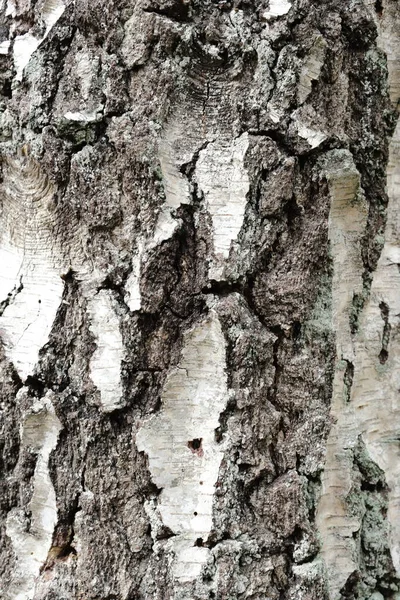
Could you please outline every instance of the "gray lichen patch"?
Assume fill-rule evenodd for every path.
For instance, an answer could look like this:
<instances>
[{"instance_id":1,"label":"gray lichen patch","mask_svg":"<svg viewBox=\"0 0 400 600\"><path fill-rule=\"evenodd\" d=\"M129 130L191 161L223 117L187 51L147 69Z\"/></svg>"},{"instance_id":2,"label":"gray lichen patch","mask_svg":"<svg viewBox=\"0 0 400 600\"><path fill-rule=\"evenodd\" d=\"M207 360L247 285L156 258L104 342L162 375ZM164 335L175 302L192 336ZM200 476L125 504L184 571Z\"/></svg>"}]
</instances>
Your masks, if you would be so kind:
<instances>
[{"instance_id":1,"label":"gray lichen patch","mask_svg":"<svg viewBox=\"0 0 400 600\"><path fill-rule=\"evenodd\" d=\"M226 405L228 397L226 372L225 343L219 320L215 312L211 311L209 316L186 333L179 363L168 375L161 397L162 405L160 412L143 423L136 436L138 449L147 453L149 460L149 467L154 483L162 490L159 497L158 508L163 525L172 531L171 546L174 555L173 572L176 581L183 583L197 579L211 552L201 544L206 541L211 530L214 491L223 454L223 446L216 441L215 431L219 425L219 417Z\"/></svg>"},{"instance_id":2,"label":"gray lichen patch","mask_svg":"<svg viewBox=\"0 0 400 600\"><path fill-rule=\"evenodd\" d=\"M318 287L318 294L309 318L304 322L303 329L304 335L311 343L314 338L318 338L319 336L330 335L332 332L332 285L331 278L325 274L321 276L320 283Z\"/></svg>"}]
</instances>

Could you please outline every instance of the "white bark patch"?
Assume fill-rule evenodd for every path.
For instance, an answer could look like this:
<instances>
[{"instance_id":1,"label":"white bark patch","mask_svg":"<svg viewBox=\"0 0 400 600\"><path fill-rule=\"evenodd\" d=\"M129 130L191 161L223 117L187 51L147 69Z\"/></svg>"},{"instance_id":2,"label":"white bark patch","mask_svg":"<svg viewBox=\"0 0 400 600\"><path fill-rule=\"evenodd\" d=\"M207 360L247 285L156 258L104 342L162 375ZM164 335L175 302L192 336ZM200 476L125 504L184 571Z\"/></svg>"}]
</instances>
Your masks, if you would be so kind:
<instances>
[{"instance_id":1,"label":"white bark patch","mask_svg":"<svg viewBox=\"0 0 400 600\"><path fill-rule=\"evenodd\" d=\"M7 159L4 175L4 184L3 210L0 219L1 230L0 245L0 301L3 305L3 312L0 318L0 334L8 357L12 362L23 380L32 373L38 360L39 351L47 342L63 294L63 283L59 275L59 270L62 260L58 249L54 245L54 224L53 201L55 190L36 162L31 159L23 159L19 160Z\"/></svg>"},{"instance_id":2,"label":"white bark patch","mask_svg":"<svg viewBox=\"0 0 400 600\"><path fill-rule=\"evenodd\" d=\"M193 581L198 577L210 551L206 548L194 545L197 540L206 541L212 526L212 508L214 492L224 448L215 441L215 430L219 425L219 417L226 405L228 397L225 354L226 346L217 315L212 311L209 317L186 334L179 364L168 376L162 394L162 407L159 413L146 421L139 430L136 439L139 450L146 452L149 458L149 467L154 483L161 488L158 507L163 523L176 534L171 540L175 557L173 569L174 576L178 582Z\"/></svg>"},{"instance_id":3,"label":"white bark patch","mask_svg":"<svg viewBox=\"0 0 400 600\"><path fill-rule=\"evenodd\" d=\"M332 600L339 598L339 589L354 567L353 554L354 548L351 533L359 528L359 523L348 517L345 500L351 484L351 449L355 445L357 436L361 434L371 459L384 471L389 493L388 517L390 550L395 569L400 576L400 466L398 458L400 403L400 342L395 332L399 329L400 301L400 244L399 240L400 222L400 120L389 146L389 159L387 171L387 183L388 203L385 242L372 283L368 301L360 317L358 333L352 346L347 324L350 288L361 289L361 264L359 244L354 245L354 224L351 229L336 217L337 233L329 226L337 241L332 246L335 270L338 274L333 284L335 319L334 326L338 336L337 355L353 362L354 374L351 389L346 391L348 404L344 407L344 365L337 365L334 381L332 412L337 421L331 431L328 441L325 472L322 483L322 495L317 514L317 520L323 542L322 552L327 564ZM394 6L385 5L382 19L377 20L379 46L384 49L388 57L389 89L392 102L396 105L400 95L400 42L398 36L398 14ZM344 265L353 262L353 267L344 271ZM358 227L361 235L361 222ZM347 254L348 260L342 258Z\"/></svg>"},{"instance_id":4,"label":"white bark patch","mask_svg":"<svg viewBox=\"0 0 400 600\"><path fill-rule=\"evenodd\" d=\"M0 43L0 54L5 55L7 55L9 50L10 42L9 40L6 40Z\"/></svg>"},{"instance_id":5,"label":"white bark patch","mask_svg":"<svg viewBox=\"0 0 400 600\"><path fill-rule=\"evenodd\" d=\"M279 17L284 15L288 13L291 7L291 3L286 0L269 0L269 10L263 13L263 19L267 20L267 21L273 18Z\"/></svg>"},{"instance_id":6,"label":"white bark patch","mask_svg":"<svg viewBox=\"0 0 400 600\"><path fill-rule=\"evenodd\" d=\"M322 541L321 553L327 565L329 587L332 600L339 598L339 592L349 576L357 567L354 560L356 547L352 535L360 526L360 520L348 517L345 500L352 486L352 448L356 444L359 431L353 409L346 396L345 372L348 362L354 364L354 351L349 321L353 295L362 291L362 273L361 240L365 230L367 219L367 206L360 189L360 176L354 165L351 155L347 150L329 152L325 157L325 173L329 183L331 198L331 208L329 218L329 238L332 250L333 264L332 300L333 304L333 328L336 333L336 350L337 358L334 378L331 411L334 422L327 443L325 469L322 478L322 491L316 518Z\"/></svg>"},{"instance_id":7,"label":"white bark patch","mask_svg":"<svg viewBox=\"0 0 400 600\"><path fill-rule=\"evenodd\" d=\"M315 148L322 144L327 138L327 135L320 131L311 128L298 121L297 126L298 135L307 141L311 148Z\"/></svg>"},{"instance_id":8,"label":"white bark patch","mask_svg":"<svg viewBox=\"0 0 400 600\"><path fill-rule=\"evenodd\" d=\"M21 82L24 69L28 64L32 55L46 38L65 10L65 6L62 0L45 0L41 13L41 17L46 27L44 36L40 38L29 32L21 36L17 36L14 41L14 62L16 70L16 80Z\"/></svg>"},{"instance_id":9,"label":"white bark patch","mask_svg":"<svg viewBox=\"0 0 400 600\"><path fill-rule=\"evenodd\" d=\"M90 375L93 382L100 392L101 406L104 412L110 412L122 406L121 362L123 358L123 343L119 325L119 319L115 310L115 302L111 290L101 290L88 301L88 311L90 322L90 330L94 337L97 347L90 361Z\"/></svg>"},{"instance_id":10,"label":"white bark patch","mask_svg":"<svg viewBox=\"0 0 400 600\"><path fill-rule=\"evenodd\" d=\"M6 532L11 541L16 560L12 579L8 593L9 600L31 600L34 596L36 579L51 547L54 529L57 522L57 511L55 491L51 481L48 464L51 452L56 448L59 433L61 429L61 424L55 413L54 407L52 403L52 392L48 392L44 398L36 401L24 419L21 430L21 442L23 448L32 450L39 453L33 478L33 492L31 500L28 506L28 511L31 515L29 532L24 514L16 508L7 515Z\"/></svg>"},{"instance_id":11,"label":"white bark patch","mask_svg":"<svg viewBox=\"0 0 400 600\"><path fill-rule=\"evenodd\" d=\"M244 159L249 143L248 134L244 134L231 143L217 142L208 144L206 148L200 152L195 171L197 181L204 194L206 204L212 218L215 259L209 273L210 278L219 279L222 275L225 260L229 257L231 244L237 237L242 226L247 202L247 194L249 190L249 180L247 171L244 165Z\"/></svg>"},{"instance_id":12,"label":"white bark patch","mask_svg":"<svg viewBox=\"0 0 400 600\"><path fill-rule=\"evenodd\" d=\"M368 9L369 7L370 13L376 24L378 33L377 44L386 54L387 60L388 78L390 98L394 107L396 107L400 99L400 47L399 24L400 26L398 4L387 0L383 0L383 10L381 15L377 15L375 0L363 0Z\"/></svg>"},{"instance_id":13,"label":"white bark patch","mask_svg":"<svg viewBox=\"0 0 400 600\"><path fill-rule=\"evenodd\" d=\"M191 200L191 196L188 181L179 170L179 166L175 159L176 155L176 151L174 147L174 140L167 137L159 142L159 157L163 178L164 190L166 198L166 206L173 208L177 208L182 204L190 204Z\"/></svg>"},{"instance_id":14,"label":"white bark patch","mask_svg":"<svg viewBox=\"0 0 400 600\"><path fill-rule=\"evenodd\" d=\"M68 111L70 112L65 113L64 118L70 121L84 123L90 123L95 122L99 120L100 115L97 111L93 111L81 112L83 111L74 112Z\"/></svg>"},{"instance_id":15,"label":"white bark patch","mask_svg":"<svg viewBox=\"0 0 400 600\"><path fill-rule=\"evenodd\" d=\"M171 209L165 205L160 212L155 226L153 235L144 242L140 240L137 245L137 250L132 259L132 269L125 284L125 295L124 299L126 303L131 311L139 311L141 308L141 296L140 283L141 267L142 261L146 261L146 253L166 240L170 239L176 229L181 222L179 218L175 219L171 214Z\"/></svg>"},{"instance_id":16,"label":"white bark patch","mask_svg":"<svg viewBox=\"0 0 400 600\"><path fill-rule=\"evenodd\" d=\"M154 247L171 238L178 226L182 222L181 219L176 219L172 216L169 208L165 207L165 208L161 210L156 223L154 234L151 240L147 245L149 249Z\"/></svg>"},{"instance_id":17,"label":"white bark patch","mask_svg":"<svg viewBox=\"0 0 400 600\"><path fill-rule=\"evenodd\" d=\"M63 0L45 0L43 5L42 12L41 16L46 26L45 37L49 34L51 30L60 18L65 10L65 6Z\"/></svg>"},{"instance_id":18,"label":"white bark patch","mask_svg":"<svg viewBox=\"0 0 400 600\"><path fill-rule=\"evenodd\" d=\"M14 41L13 51L15 68L16 68L16 80L21 82L24 69L28 64L32 55L36 51L40 44L41 40L29 32L21 36L17 36Z\"/></svg>"},{"instance_id":19,"label":"white bark patch","mask_svg":"<svg viewBox=\"0 0 400 600\"><path fill-rule=\"evenodd\" d=\"M176 229L181 222L179 218L175 219L171 214L171 209L164 205L159 214L155 226L153 235L144 241L142 240L138 241L136 254L132 257L132 269L125 284L125 301L131 311L139 311L141 308L141 297L140 284L141 266L142 262L146 260L146 253L166 240L170 239Z\"/></svg>"},{"instance_id":20,"label":"white bark patch","mask_svg":"<svg viewBox=\"0 0 400 600\"><path fill-rule=\"evenodd\" d=\"M329 217L329 239L332 250L334 268L333 279L333 316L336 333L336 343L339 360L346 359L352 360L354 356L349 321L353 295L362 292L363 286L362 276L363 264L361 253L361 241L367 223L368 209L364 196L360 187L360 176L348 151L334 151L327 154L327 175L331 196L331 207Z\"/></svg>"},{"instance_id":21,"label":"white bark patch","mask_svg":"<svg viewBox=\"0 0 400 600\"><path fill-rule=\"evenodd\" d=\"M168 239L173 233L181 221L173 216L173 210L183 205L192 204L192 189L188 177L180 171L184 165L194 161L196 153L206 141L203 134L195 130L188 137L185 125L187 106L181 112L172 119L161 132L158 126L152 122L152 127L156 135L160 135L158 142L158 157L161 171L163 188L165 195L165 204L160 213L155 228L153 239L146 242L149 249Z\"/></svg>"},{"instance_id":22,"label":"white bark patch","mask_svg":"<svg viewBox=\"0 0 400 600\"><path fill-rule=\"evenodd\" d=\"M321 70L324 63L326 48L326 43L323 37L319 36L314 43L306 59L302 64L299 81L298 94L298 100L300 104L303 104L311 92L312 88L312 82L318 80L320 75Z\"/></svg>"},{"instance_id":23,"label":"white bark patch","mask_svg":"<svg viewBox=\"0 0 400 600\"><path fill-rule=\"evenodd\" d=\"M80 93L83 100L88 101L90 98L90 94L92 83L99 66L99 57L94 55L85 48L77 53L74 59L75 63L76 73L80 80Z\"/></svg>"},{"instance_id":24,"label":"white bark patch","mask_svg":"<svg viewBox=\"0 0 400 600\"><path fill-rule=\"evenodd\" d=\"M338 361L334 381L334 389L332 403L332 415L336 421L328 439L325 470L322 481L322 495L317 515L317 520L323 541L322 554L328 566L331 598L335 600L340 597L339 590L356 567L354 558L356 549L351 533L359 529L361 522L348 516L345 500L352 484L352 449L361 433L371 459L384 471L389 490L388 520L390 527L390 548L394 566L400 575L400 525L398 517L400 510L400 469L398 454L400 403L398 390L400 386L400 343L396 336L389 333L399 328L400 302L400 276L398 259L400 255L398 232L400 228L400 208L398 204L400 185L400 123L398 123L390 148L388 171L388 194L389 198L386 240L371 287L370 296L359 323L359 332L352 348L350 332L347 327L351 289L361 290L361 273L359 251L355 249L354 240L349 234L355 230L355 224L344 229L344 223L356 218L354 212L338 223L334 265L337 264L337 275L333 285L336 320L334 324L337 335L337 354L354 365L354 375L350 398L346 404L344 398L344 364ZM345 268L352 262L354 269Z\"/></svg>"},{"instance_id":25,"label":"white bark patch","mask_svg":"<svg viewBox=\"0 0 400 600\"><path fill-rule=\"evenodd\" d=\"M10 16L15 19L16 13L17 15L16 10L15 3L11 0L7 0L7 3L5 17Z\"/></svg>"},{"instance_id":26,"label":"white bark patch","mask_svg":"<svg viewBox=\"0 0 400 600\"><path fill-rule=\"evenodd\" d=\"M385 243L371 287L371 295L360 322L360 331L356 347L357 355L351 401L358 416L359 426L368 451L371 457L384 472L389 489L388 519L390 526L390 548L393 562L397 572L400 576L400 465L399 461L400 407L399 389L400 385L400 341L396 333L400 324L400 273L399 268L400 244L398 232L400 231L400 121L399 121L389 147L389 162L387 172L387 188L389 199ZM387 310L387 316L383 314L382 310Z\"/></svg>"},{"instance_id":27,"label":"white bark patch","mask_svg":"<svg viewBox=\"0 0 400 600\"><path fill-rule=\"evenodd\" d=\"M140 277L141 269L141 261L143 250L143 244L139 243L136 256L133 257L132 262L132 270L126 282L125 287L126 293L125 297L125 301L129 307L130 311L139 311L141 307Z\"/></svg>"},{"instance_id":28,"label":"white bark patch","mask_svg":"<svg viewBox=\"0 0 400 600\"><path fill-rule=\"evenodd\" d=\"M184 114L172 120L162 132L158 145L158 156L161 168L167 207L173 208L177 208L182 204L190 204L192 200L189 182L187 178L180 170L183 164L192 161L194 152L204 140L197 140L187 136L187 132L184 123Z\"/></svg>"},{"instance_id":29,"label":"white bark patch","mask_svg":"<svg viewBox=\"0 0 400 600\"><path fill-rule=\"evenodd\" d=\"M269 106L269 113L268 113L271 120L275 123L279 123L279 122L282 117L282 111L281 111L275 107L271 106Z\"/></svg>"}]
</instances>

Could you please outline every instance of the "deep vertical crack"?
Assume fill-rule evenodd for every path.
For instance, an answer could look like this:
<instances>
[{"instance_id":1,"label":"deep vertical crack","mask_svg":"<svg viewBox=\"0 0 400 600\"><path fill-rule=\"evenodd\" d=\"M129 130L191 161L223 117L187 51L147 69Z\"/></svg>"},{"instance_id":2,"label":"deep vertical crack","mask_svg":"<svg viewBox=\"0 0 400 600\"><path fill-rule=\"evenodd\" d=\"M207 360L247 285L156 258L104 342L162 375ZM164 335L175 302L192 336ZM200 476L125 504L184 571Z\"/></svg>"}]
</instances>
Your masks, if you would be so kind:
<instances>
[{"instance_id":1,"label":"deep vertical crack","mask_svg":"<svg viewBox=\"0 0 400 600\"><path fill-rule=\"evenodd\" d=\"M391 326L389 320L389 308L388 304L382 301L379 305L381 317L384 323L382 337L382 345L381 350L379 354L379 360L381 364L387 363L388 355L388 349L390 338Z\"/></svg>"}]
</instances>

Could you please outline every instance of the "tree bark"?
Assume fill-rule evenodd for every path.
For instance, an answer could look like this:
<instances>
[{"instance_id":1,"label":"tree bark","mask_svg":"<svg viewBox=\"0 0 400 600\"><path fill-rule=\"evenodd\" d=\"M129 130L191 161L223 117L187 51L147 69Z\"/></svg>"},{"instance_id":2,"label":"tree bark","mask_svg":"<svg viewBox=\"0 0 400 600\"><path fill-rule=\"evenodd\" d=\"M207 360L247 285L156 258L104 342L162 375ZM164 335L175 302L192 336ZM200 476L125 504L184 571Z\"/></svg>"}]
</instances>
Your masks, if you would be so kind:
<instances>
[{"instance_id":1,"label":"tree bark","mask_svg":"<svg viewBox=\"0 0 400 600\"><path fill-rule=\"evenodd\" d=\"M1 383L0 598L6 600L345 600L400 600L400 121L400 7L397 0L260 0L259 4L244 0L0 0L0 151L2 159L0 230L0 379Z\"/></svg>"}]
</instances>

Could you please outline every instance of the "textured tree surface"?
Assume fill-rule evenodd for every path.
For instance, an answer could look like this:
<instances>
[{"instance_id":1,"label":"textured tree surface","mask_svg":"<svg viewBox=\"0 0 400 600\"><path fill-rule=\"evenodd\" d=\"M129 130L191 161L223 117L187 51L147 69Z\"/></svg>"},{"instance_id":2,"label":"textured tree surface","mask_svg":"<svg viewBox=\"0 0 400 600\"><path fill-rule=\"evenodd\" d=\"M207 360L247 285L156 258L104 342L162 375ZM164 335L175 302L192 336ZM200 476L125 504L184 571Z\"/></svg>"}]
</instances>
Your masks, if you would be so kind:
<instances>
[{"instance_id":1,"label":"textured tree surface","mask_svg":"<svg viewBox=\"0 0 400 600\"><path fill-rule=\"evenodd\" d=\"M400 5L396 0L0 0L0 379L1 385L0 600L400 600L400 179Z\"/></svg>"}]
</instances>

